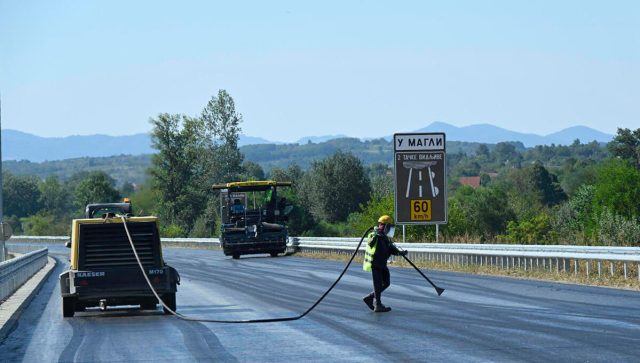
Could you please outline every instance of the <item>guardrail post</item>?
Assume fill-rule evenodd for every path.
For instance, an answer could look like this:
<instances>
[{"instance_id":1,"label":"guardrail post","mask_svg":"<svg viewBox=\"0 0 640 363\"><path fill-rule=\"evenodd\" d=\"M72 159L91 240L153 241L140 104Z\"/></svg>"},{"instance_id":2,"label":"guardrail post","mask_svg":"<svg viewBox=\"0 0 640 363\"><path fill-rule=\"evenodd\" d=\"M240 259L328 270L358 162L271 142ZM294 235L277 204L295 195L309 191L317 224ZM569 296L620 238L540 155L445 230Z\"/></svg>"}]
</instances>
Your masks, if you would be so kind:
<instances>
[{"instance_id":1,"label":"guardrail post","mask_svg":"<svg viewBox=\"0 0 640 363\"><path fill-rule=\"evenodd\" d=\"M591 260L587 260L586 263L586 276L588 277L590 273L590 270Z\"/></svg>"},{"instance_id":2,"label":"guardrail post","mask_svg":"<svg viewBox=\"0 0 640 363\"><path fill-rule=\"evenodd\" d=\"M613 277L615 272L615 270L614 261L609 261L610 265L611 276Z\"/></svg>"},{"instance_id":3,"label":"guardrail post","mask_svg":"<svg viewBox=\"0 0 640 363\"><path fill-rule=\"evenodd\" d=\"M597 264L598 274L599 279L601 276L601 262L602 261L598 260Z\"/></svg>"},{"instance_id":4,"label":"guardrail post","mask_svg":"<svg viewBox=\"0 0 640 363\"><path fill-rule=\"evenodd\" d=\"M578 265L579 261L578 258L575 258L574 261L574 272L577 277L578 271Z\"/></svg>"},{"instance_id":5,"label":"guardrail post","mask_svg":"<svg viewBox=\"0 0 640 363\"><path fill-rule=\"evenodd\" d=\"M625 281L627 278L627 262L623 262L624 276Z\"/></svg>"}]
</instances>

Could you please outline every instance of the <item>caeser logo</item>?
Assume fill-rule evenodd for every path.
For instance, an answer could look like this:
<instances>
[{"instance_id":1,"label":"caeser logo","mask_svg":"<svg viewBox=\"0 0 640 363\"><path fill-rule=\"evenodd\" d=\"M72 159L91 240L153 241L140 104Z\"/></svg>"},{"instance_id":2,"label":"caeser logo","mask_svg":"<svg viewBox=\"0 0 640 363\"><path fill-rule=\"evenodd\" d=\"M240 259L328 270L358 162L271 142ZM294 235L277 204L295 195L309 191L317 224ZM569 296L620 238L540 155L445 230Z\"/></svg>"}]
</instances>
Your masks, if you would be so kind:
<instances>
[{"instance_id":1,"label":"caeser logo","mask_svg":"<svg viewBox=\"0 0 640 363\"><path fill-rule=\"evenodd\" d=\"M103 277L105 276L105 272L95 272L89 271L87 272L79 272L75 273L75 277L79 277L83 278L90 277Z\"/></svg>"}]
</instances>

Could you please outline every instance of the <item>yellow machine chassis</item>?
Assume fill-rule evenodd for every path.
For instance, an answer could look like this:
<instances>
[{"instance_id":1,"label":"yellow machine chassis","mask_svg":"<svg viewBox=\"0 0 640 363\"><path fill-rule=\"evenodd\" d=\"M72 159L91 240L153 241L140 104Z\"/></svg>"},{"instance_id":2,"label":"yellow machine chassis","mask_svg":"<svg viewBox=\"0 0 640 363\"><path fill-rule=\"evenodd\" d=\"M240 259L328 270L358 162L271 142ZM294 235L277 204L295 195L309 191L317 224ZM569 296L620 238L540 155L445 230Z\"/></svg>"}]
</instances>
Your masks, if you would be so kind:
<instances>
[{"instance_id":1,"label":"yellow machine chassis","mask_svg":"<svg viewBox=\"0 0 640 363\"><path fill-rule=\"evenodd\" d=\"M119 217L112 217L114 218L101 219L97 218L89 219L74 219L72 223L71 250L71 259L70 263L71 265L70 270L78 270L79 240L80 225L85 224L100 224L109 223L122 224L122 219ZM154 216L148 216L144 217L126 217L127 223L146 222L157 222L158 218ZM161 254L161 261L163 261L162 256L162 251Z\"/></svg>"}]
</instances>

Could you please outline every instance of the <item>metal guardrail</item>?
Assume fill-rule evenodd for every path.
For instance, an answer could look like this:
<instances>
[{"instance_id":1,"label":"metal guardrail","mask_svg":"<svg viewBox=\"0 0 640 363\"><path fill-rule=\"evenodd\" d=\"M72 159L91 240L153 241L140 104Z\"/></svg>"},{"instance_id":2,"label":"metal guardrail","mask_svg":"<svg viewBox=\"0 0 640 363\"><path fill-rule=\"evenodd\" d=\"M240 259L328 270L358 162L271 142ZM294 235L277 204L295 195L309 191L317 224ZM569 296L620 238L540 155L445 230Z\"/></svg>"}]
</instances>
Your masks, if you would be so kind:
<instances>
[{"instance_id":1,"label":"metal guardrail","mask_svg":"<svg viewBox=\"0 0 640 363\"><path fill-rule=\"evenodd\" d=\"M177 247L200 248L220 248L220 242L218 238L161 238L161 242L164 247Z\"/></svg>"},{"instance_id":2,"label":"metal guardrail","mask_svg":"<svg viewBox=\"0 0 640 363\"><path fill-rule=\"evenodd\" d=\"M70 237L66 236L17 236L13 235L7 242L31 243L61 244L64 244L65 242L70 241Z\"/></svg>"},{"instance_id":3,"label":"metal guardrail","mask_svg":"<svg viewBox=\"0 0 640 363\"><path fill-rule=\"evenodd\" d=\"M546 245L467 244L423 243L397 243L398 246L408 251L408 257L414 261L423 262L427 261L449 265L469 266L467 265L492 266L505 269L542 270L568 273L603 276L604 267L608 267L608 273L612 276L619 274L626 279L635 273L640 281L640 248L634 247L572 246ZM298 251L310 253L348 254L352 253L360 239L357 238L293 237L291 244ZM364 248L360 248L359 254L364 254Z\"/></svg>"},{"instance_id":4,"label":"metal guardrail","mask_svg":"<svg viewBox=\"0 0 640 363\"><path fill-rule=\"evenodd\" d=\"M220 247L220 243L218 238L161 238L162 246L168 246L193 247L197 248ZM6 242L15 243L51 244L63 244L70 241L70 237L66 236L13 236Z\"/></svg>"},{"instance_id":5,"label":"metal guardrail","mask_svg":"<svg viewBox=\"0 0 640 363\"><path fill-rule=\"evenodd\" d=\"M48 248L43 248L36 251L31 252L14 258L0 263L0 301L7 299L15 291L38 271L47 264Z\"/></svg>"},{"instance_id":6,"label":"metal guardrail","mask_svg":"<svg viewBox=\"0 0 640 363\"><path fill-rule=\"evenodd\" d=\"M422 243L396 243L400 247L409 251L408 257L415 261L423 262L427 261L445 264L466 266L470 265L491 266L507 269L544 270L567 273L603 276L606 272L612 276L619 275L625 278L636 275L640 281L640 247L581 246L486 244ZM351 254L359 242L358 238L306 237L290 237L287 246L287 252L327 253L332 254ZM163 246L170 246L196 248L220 248L220 243L218 238L162 238ZM9 240L13 242L48 243L64 243L70 239L66 237L49 237L15 236ZM363 255L364 247L358 252Z\"/></svg>"}]
</instances>

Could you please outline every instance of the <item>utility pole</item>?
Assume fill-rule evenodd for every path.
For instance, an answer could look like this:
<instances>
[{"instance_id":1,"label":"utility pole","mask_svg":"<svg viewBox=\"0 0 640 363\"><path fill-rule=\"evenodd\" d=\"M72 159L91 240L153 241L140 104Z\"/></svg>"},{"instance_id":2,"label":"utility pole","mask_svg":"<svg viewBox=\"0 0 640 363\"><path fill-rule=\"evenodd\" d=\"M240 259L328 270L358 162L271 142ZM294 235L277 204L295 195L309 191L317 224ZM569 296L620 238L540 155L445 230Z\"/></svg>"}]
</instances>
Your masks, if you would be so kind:
<instances>
[{"instance_id":1,"label":"utility pole","mask_svg":"<svg viewBox=\"0 0 640 363\"><path fill-rule=\"evenodd\" d=\"M0 241L1 239L0 248L0 262L5 261L7 257L7 253L5 245L4 230L3 202L3 190L2 159L2 124L1 122L2 118L1 93L0 96Z\"/></svg>"}]
</instances>

